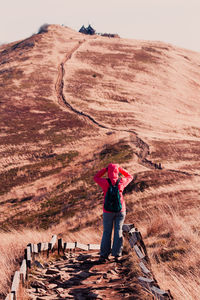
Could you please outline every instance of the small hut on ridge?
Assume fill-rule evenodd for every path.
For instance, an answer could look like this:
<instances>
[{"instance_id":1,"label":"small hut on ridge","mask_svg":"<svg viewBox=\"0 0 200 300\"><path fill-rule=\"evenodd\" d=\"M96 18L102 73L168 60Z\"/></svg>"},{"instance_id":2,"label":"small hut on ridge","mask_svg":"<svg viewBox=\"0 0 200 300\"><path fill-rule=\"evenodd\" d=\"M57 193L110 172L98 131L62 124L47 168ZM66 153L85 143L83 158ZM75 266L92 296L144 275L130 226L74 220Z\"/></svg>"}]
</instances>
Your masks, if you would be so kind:
<instances>
[{"instance_id":1,"label":"small hut on ridge","mask_svg":"<svg viewBox=\"0 0 200 300\"><path fill-rule=\"evenodd\" d=\"M85 28L84 24L80 29L79 32L84 34L93 35L95 34L95 30L93 29L91 25L90 25L86 28Z\"/></svg>"}]
</instances>

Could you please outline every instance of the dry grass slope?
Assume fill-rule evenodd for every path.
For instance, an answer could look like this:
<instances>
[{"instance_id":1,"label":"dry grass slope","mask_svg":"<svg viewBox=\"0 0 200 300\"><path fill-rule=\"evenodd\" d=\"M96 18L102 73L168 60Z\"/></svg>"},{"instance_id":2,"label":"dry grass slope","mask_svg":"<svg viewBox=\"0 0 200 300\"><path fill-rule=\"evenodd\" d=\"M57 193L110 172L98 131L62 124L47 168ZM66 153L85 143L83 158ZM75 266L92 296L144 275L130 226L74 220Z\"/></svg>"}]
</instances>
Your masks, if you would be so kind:
<instances>
[{"instance_id":1,"label":"dry grass slope","mask_svg":"<svg viewBox=\"0 0 200 300\"><path fill-rule=\"evenodd\" d=\"M18 42L0 46L0 129L0 224L3 238L7 235L8 243L12 242L11 235L3 232L12 228L23 230L24 226L46 229L54 223L56 233L72 235L88 229L94 231L100 227L102 198L100 189L93 183L92 178L97 170L112 161L120 163L135 175L135 181L126 189L127 215L127 222L134 222L145 238L151 257L152 267L161 287L170 290L176 299L198 299L199 291L199 269L200 257L198 252L200 228L199 217L200 196L199 192L200 174L199 154L200 112L199 100L200 90L200 54L159 42L151 42L82 35L70 29L55 25L50 25L47 31ZM55 85L59 81L66 103L62 102ZM154 163L161 163L162 170L155 169L153 164L147 163L145 158ZM58 80L61 63L63 68L62 81ZM1 293L6 292L2 283ZM9 274L2 280L8 280ZM59 224L61 219L64 223Z\"/></svg>"}]
</instances>

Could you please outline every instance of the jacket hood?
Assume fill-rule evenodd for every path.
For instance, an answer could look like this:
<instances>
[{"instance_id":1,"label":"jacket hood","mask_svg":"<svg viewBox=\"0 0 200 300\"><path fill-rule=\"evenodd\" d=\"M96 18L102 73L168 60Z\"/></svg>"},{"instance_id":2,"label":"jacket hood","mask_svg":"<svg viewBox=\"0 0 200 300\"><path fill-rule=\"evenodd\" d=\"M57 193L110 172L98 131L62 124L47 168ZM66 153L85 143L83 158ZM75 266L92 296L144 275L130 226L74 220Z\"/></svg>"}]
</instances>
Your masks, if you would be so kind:
<instances>
[{"instance_id":1,"label":"jacket hood","mask_svg":"<svg viewBox=\"0 0 200 300\"><path fill-rule=\"evenodd\" d=\"M117 179L118 181L119 173L119 166L118 164L114 164L110 163L108 166L108 176L110 179L112 183L116 183Z\"/></svg>"}]
</instances>

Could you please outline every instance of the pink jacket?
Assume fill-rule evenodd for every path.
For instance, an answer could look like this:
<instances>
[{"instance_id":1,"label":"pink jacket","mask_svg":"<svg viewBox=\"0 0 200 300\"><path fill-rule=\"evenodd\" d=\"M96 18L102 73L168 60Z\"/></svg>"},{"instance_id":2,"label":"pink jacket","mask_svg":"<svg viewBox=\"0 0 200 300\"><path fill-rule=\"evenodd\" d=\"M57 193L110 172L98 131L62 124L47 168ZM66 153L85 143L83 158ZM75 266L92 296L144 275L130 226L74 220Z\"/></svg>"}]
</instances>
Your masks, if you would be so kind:
<instances>
[{"instance_id":1,"label":"pink jacket","mask_svg":"<svg viewBox=\"0 0 200 300\"><path fill-rule=\"evenodd\" d=\"M133 180L133 176L130 175L127 171L122 168L117 164L110 164L109 163L108 168L104 168L99 171L94 177L94 181L102 188L104 195L104 200L105 202L105 198L109 185L109 184L106 178L102 178L102 177L108 170L108 176L110 179L113 185L115 184L119 177L119 173L120 173L126 177L122 177L118 185L119 190L120 194L121 201L122 207L122 212L125 212L126 210L125 202L122 194L125 187ZM103 206L103 211L105 212L109 212L105 210Z\"/></svg>"}]
</instances>

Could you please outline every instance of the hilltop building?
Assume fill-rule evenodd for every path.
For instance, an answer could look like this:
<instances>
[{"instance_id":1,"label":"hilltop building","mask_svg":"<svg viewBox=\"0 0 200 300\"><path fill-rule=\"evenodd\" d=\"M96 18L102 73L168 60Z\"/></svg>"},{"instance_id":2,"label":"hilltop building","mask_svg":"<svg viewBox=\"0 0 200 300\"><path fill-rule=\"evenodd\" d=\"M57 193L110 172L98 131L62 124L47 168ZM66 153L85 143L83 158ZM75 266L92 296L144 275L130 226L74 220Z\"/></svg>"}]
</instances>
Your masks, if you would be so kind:
<instances>
[{"instance_id":1,"label":"hilltop building","mask_svg":"<svg viewBox=\"0 0 200 300\"><path fill-rule=\"evenodd\" d=\"M85 28L84 24L80 29L79 32L84 34L93 35L95 34L95 30L93 29L91 25L90 25L86 28Z\"/></svg>"},{"instance_id":2,"label":"hilltop building","mask_svg":"<svg viewBox=\"0 0 200 300\"><path fill-rule=\"evenodd\" d=\"M87 30L84 25L80 28L79 32L85 34L87 34Z\"/></svg>"},{"instance_id":3,"label":"hilltop building","mask_svg":"<svg viewBox=\"0 0 200 300\"><path fill-rule=\"evenodd\" d=\"M94 35L95 34L95 30L93 29L91 25L89 25L86 29L89 35Z\"/></svg>"},{"instance_id":4,"label":"hilltop building","mask_svg":"<svg viewBox=\"0 0 200 300\"><path fill-rule=\"evenodd\" d=\"M90 24L87 28L83 25L80 29L79 32L84 34L91 35L92 35L96 34L104 37L115 38L119 38L119 35L118 34L106 33L96 33L96 32L92 27Z\"/></svg>"}]
</instances>

